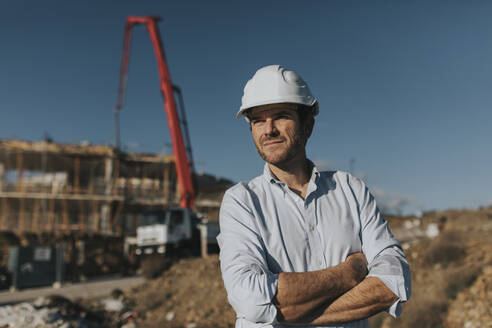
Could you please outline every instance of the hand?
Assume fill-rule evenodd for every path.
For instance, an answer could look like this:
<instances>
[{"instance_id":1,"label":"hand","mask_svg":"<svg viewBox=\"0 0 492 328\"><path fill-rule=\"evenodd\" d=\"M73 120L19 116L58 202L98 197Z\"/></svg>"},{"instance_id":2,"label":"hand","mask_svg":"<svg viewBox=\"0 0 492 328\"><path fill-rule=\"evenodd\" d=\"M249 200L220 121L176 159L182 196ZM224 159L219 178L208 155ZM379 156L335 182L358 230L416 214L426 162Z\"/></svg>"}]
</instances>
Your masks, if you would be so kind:
<instances>
[{"instance_id":1,"label":"hand","mask_svg":"<svg viewBox=\"0 0 492 328\"><path fill-rule=\"evenodd\" d=\"M348 265L352 274L352 276L355 281L355 285L361 282L366 276L368 272L367 267L368 263L366 258L362 252L357 252L355 253L349 254L344 263Z\"/></svg>"}]
</instances>

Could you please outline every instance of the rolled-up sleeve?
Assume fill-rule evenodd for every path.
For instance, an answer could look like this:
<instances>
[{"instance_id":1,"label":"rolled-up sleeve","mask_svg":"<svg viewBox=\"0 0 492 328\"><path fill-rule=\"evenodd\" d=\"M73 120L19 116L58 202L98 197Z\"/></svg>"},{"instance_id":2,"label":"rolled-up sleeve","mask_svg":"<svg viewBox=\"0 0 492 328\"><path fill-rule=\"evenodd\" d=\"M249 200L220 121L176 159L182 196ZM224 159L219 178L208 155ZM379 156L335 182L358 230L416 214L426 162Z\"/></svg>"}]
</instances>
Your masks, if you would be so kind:
<instances>
[{"instance_id":1,"label":"rolled-up sleeve","mask_svg":"<svg viewBox=\"0 0 492 328\"><path fill-rule=\"evenodd\" d=\"M255 323L272 323L276 321L277 310L272 300L276 293L278 276L268 270L263 242L258 234L251 209L247 204L247 192L242 185L238 185L227 191L223 199L220 211L220 233L217 238L220 249L220 259L222 275L229 301L239 317Z\"/></svg>"},{"instance_id":2,"label":"rolled-up sleeve","mask_svg":"<svg viewBox=\"0 0 492 328\"><path fill-rule=\"evenodd\" d=\"M401 312L401 303L406 301L410 298L411 290L411 281L409 265L398 241L392 234L386 222L382 217L375 200L373 196L363 182L357 178L351 177L351 183L356 197L359 204L359 214L361 221L361 231L362 249L368 261L368 276L378 277L399 299L387 309L388 313L395 317L399 316Z\"/></svg>"}]
</instances>

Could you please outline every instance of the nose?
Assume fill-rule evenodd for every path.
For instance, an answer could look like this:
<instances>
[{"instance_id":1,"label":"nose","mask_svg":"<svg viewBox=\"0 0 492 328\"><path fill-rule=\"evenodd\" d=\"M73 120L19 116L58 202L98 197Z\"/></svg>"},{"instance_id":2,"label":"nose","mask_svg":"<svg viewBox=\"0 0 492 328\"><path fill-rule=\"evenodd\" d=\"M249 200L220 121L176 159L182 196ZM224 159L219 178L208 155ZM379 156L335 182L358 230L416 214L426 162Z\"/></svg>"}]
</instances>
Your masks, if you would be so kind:
<instances>
[{"instance_id":1,"label":"nose","mask_svg":"<svg viewBox=\"0 0 492 328\"><path fill-rule=\"evenodd\" d=\"M265 129L265 134L268 135L274 135L278 134L278 131L275 125L275 124L274 120L270 119L268 119L266 120Z\"/></svg>"}]
</instances>

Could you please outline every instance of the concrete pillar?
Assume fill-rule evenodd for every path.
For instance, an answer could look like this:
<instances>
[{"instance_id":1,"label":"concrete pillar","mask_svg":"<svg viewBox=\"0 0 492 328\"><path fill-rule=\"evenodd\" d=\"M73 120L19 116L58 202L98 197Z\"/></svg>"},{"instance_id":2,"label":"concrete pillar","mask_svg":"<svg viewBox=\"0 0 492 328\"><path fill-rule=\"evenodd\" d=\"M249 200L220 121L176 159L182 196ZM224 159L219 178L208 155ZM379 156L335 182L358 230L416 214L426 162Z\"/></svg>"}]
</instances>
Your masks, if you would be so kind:
<instances>
[{"instance_id":1,"label":"concrete pillar","mask_svg":"<svg viewBox=\"0 0 492 328\"><path fill-rule=\"evenodd\" d=\"M101 212L99 206L100 208L100 203L97 201L94 200L90 201L91 206L88 225L89 225L89 230L93 232L100 232L100 220Z\"/></svg>"},{"instance_id":2,"label":"concrete pillar","mask_svg":"<svg viewBox=\"0 0 492 328\"><path fill-rule=\"evenodd\" d=\"M110 206L106 203L101 206L101 212L99 224L99 231L105 233L103 232L107 232L107 224L109 220L110 210Z\"/></svg>"},{"instance_id":3,"label":"concrete pillar","mask_svg":"<svg viewBox=\"0 0 492 328\"><path fill-rule=\"evenodd\" d=\"M106 157L105 160L105 171L104 175L105 189L105 194L107 195L111 195L112 188L113 164L113 157Z\"/></svg>"},{"instance_id":4,"label":"concrete pillar","mask_svg":"<svg viewBox=\"0 0 492 328\"><path fill-rule=\"evenodd\" d=\"M113 157L106 157L105 160L105 168L104 179L105 187L104 194L109 197L112 195L113 179ZM108 232L110 216L111 201L107 201L101 206L100 225L99 229L103 232Z\"/></svg>"},{"instance_id":5,"label":"concrete pillar","mask_svg":"<svg viewBox=\"0 0 492 328\"><path fill-rule=\"evenodd\" d=\"M3 183L5 170L4 168L4 164L2 163L0 163L0 192L4 191L3 190Z\"/></svg>"},{"instance_id":6,"label":"concrete pillar","mask_svg":"<svg viewBox=\"0 0 492 328\"><path fill-rule=\"evenodd\" d=\"M73 192L76 194L80 193L79 192L80 186L80 157L76 157L74 160L74 166L73 185Z\"/></svg>"},{"instance_id":7,"label":"concrete pillar","mask_svg":"<svg viewBox=\"0 0 492 328\"><path fill-rule=\"evenodd\" d=\"M208 257L208 236L207 221L204 220L204 222L200 224L199 225L201 243L201 254L202 258L204 258Z\"/></svg>"},{"instance_id":8,"label":"concrete pillar","mask_svg":"<svg viewBox=\"0 0 492 328\"><path fill-rule=\"evenodd\" d=\"M0 230L8 230L9 227L8 222L9 206L8 208L7 198L2 197L1 200L1 205L0 224Z\"/></svg>"}]
</instances>

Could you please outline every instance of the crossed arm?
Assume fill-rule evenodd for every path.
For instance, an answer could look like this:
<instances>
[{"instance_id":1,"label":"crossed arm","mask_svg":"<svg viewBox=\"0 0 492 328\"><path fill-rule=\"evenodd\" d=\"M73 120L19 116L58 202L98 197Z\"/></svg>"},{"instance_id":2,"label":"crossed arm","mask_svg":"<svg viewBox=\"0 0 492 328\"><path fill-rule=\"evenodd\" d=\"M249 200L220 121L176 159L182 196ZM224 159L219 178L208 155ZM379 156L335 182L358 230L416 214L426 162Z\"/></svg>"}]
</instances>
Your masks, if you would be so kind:
<instances>
[{"instance_id":1,"label":"crossed arm","mask_svg":"<svg viewBox=\"0 0 492 328\"><path fill-rule=\"evenodd\" d=\"M278 279L278 289L274 299L278 312L277 318L279 322L293 325L297 324L308 325L320 325L337 324L366 318L391 306L398 298L380 279L373 277L367 277L367 261L362 253L351 254L343 263L333 267L317 271L301 273L280 273Z\"/></svg>"}]
</instances>

